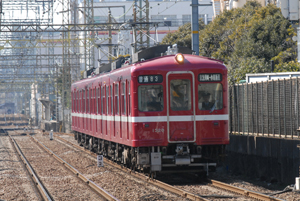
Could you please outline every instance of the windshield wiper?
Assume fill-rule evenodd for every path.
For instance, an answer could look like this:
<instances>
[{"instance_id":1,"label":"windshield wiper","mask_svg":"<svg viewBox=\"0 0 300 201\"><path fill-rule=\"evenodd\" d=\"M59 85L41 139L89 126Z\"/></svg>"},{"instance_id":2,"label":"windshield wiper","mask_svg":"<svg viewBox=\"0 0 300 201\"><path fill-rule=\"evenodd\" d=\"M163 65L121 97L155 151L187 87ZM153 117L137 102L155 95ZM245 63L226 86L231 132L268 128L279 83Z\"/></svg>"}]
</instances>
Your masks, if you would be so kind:
<instances>
[{"instance_id":1,"label":"windshield wiper","mask_svg":"<svg viewBox=\"0 0 300 201\"><path fill-rule=\"evenodd\" d=\"M212 108L211 107L211 111L208 113L211 113L215 110L217 102L219 101L217 100L216 100Z\"/></svg>"}]
</instances>

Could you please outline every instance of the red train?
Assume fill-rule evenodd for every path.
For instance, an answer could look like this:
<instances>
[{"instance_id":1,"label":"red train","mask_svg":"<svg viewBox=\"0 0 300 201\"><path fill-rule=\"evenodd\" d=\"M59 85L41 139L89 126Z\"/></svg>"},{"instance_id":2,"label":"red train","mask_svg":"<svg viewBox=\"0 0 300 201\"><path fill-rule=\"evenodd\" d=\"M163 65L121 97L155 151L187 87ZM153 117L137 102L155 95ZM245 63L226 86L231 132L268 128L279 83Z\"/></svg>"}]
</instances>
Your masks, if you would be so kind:
<instances>
[{"instance_id":1,"label":"red train","mask_svg":"<svg viewBox=\"0 0 300 201\"><path fill-rule=\"evenodd\" d=\"M171 54L179 48L174 47L167 50L167 46L157 46L133 55L132 64L124 66L125 59L116 61L106 69L117 68L109 72L97 74L93 77L81 80L72 84L72 128L78 143L111 159L130 167L150 172L167 171L201 171L215 168L218 157L224 153L225 145L229 143L228 126L228 96L227 69L224 64L220 61L190 54ZM159 54L164 51L171 55ZM185 48L180 52L187 52Z\"/></svg>"}]
</instances>

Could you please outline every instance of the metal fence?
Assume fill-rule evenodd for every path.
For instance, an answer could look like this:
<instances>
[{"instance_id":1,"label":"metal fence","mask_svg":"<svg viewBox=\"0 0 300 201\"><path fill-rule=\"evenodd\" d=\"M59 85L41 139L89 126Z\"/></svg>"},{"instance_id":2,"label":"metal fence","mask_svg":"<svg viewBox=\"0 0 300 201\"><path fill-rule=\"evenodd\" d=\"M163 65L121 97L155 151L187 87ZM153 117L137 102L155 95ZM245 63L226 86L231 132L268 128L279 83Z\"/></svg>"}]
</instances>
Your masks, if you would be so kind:
<instances>
[{"instance_id":1,"label":"metal fence","mask_svg":"<svg viewBox=\"0 0 300 201\"><path fill-rule=\"evenodd\" d=\"M230 131L246 135L256 135L291 138L299 138L299 134L297 130L299 127L299 98L300 94L299 83L299 78L291 78L289 79L273 80L261 82L239 84L231 86L229 90L230 116Z\"/></svg>"}]
</instances>

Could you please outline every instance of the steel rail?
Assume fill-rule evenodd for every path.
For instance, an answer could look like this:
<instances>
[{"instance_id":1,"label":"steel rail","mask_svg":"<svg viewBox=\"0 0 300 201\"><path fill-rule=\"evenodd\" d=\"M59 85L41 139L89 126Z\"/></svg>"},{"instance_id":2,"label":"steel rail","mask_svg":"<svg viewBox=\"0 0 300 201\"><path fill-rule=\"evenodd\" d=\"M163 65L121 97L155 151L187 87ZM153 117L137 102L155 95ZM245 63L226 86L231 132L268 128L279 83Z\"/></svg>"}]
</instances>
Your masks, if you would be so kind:
<instances>
[{"instance_id":1,"label":"steel rail","mask_svg":"<svg viewBox=\"0 0 300 201\"><path fill-rule=\"evenodd\" d=\"M111 161L104 158L104 162L120 170L132 175L133 176L141 180L143 180L151 184L170 192L180 196L184 198L186 198L197 201L209 201L209 200L205 198L191 193L175 187L165 183L151 178L146 176L143 174L137 172L133 172L133 171L125 167L119 165ZM56 134L55 133L55 137L66 143L70 144L78 149L82 150L84 152L97 158L97 154L75 144L66 140L66 139L60 137Z\"/></svg>"},{"instance_id":2,"label":"steel rail","mask_svg":"<svg viewBox=\"0 0 300 201\"><path fill-rule=\"evenodd\" d=\"M119 200L110 194L105 190L86 177L72 166L68 163L53 152L42 143L36 139L32 136L28 135L29 136L39 145L47 152L72 172L79 178L95 191L101 196L110 201L117 200Z\"/></svg>"},{"instance_id":3,"label":"steel rail","mask_svg":"<svg viewBox=\"0 0 300 201\"><path fill-rule=\"evenodd\" d=\"M226 190L243 195L249 197L259 200L266 201L285 201L282 199L278 198L268 195L264 194L249 190L231 185L214 180L210 180L212 186L220 188Z\"/></svg>"},{"instance_id":4,"label":"steel rail","mask_svg":"<svg viewBox=\"0 0 300 201\"><path fill-rule=\"evenodd\" d=\"M26 158L15 140L13 138L10 134L9 136L11 141L14 146L14 147L17 151L19 156L23 162L28 171L35 183L37 188L44 200L46 200L50 201L54 200L48 192L47 190L39 179L35 172Z\"/></svg>"}]
</instances>

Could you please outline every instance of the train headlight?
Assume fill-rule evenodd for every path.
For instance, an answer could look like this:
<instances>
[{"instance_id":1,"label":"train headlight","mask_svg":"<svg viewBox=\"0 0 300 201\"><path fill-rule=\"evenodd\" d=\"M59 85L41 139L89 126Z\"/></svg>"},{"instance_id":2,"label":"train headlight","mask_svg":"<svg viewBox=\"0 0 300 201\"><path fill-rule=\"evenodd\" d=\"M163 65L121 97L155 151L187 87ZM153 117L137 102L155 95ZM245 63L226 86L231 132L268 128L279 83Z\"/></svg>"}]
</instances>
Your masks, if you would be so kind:
<instances>
[{"instance_id":1,"label":"train headlight","mask_svg":"<svg viewBox=\"0 0 300 201\"><path fill-rule=\"evenodd\" d=\"M184 58L183 54L179 53L175 55L175 59L179 64L183 64L184 62Z\"/></svg>"}]
</instances>

